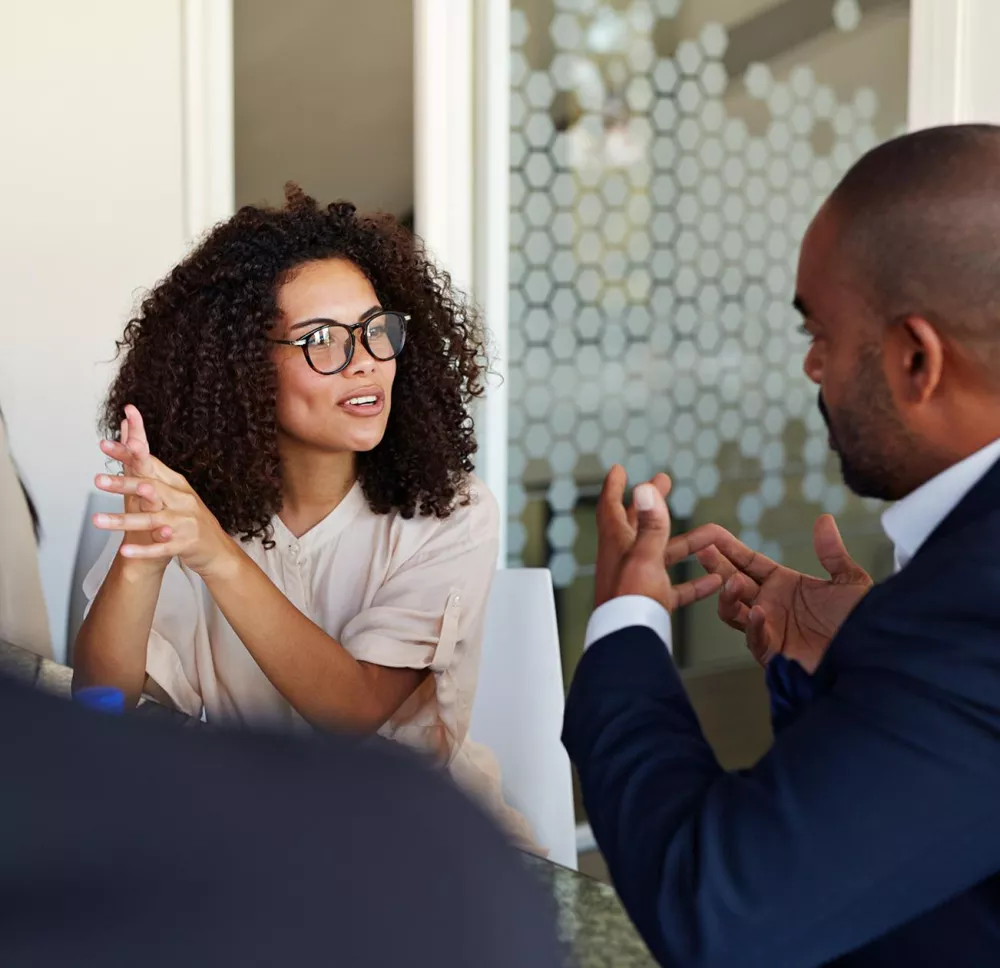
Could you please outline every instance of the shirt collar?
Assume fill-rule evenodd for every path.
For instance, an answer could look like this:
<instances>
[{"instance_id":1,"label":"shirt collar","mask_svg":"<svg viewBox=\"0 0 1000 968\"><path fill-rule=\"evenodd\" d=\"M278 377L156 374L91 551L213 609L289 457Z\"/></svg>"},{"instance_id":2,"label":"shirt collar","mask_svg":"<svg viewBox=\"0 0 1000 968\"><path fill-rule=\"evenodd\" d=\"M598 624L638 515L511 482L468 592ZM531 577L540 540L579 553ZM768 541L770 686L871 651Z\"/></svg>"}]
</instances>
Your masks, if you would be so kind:
<instances>
[{"instance_id":1,"label":"shirt collar","mask_svg":"<svg viewBox=\"0 0 1000 968\"><path fill-rule=\"evenodd\" d=\"M356 480L351 488L339 504L330 511L327 516L303 534L297 537L291 532L276 513L271 520L279 549L293 552L294 559L308 551L318 548L341 533L367 505L367 500L360 482Z\"/></svg>"},{"instance_id":2,"label":"shirt collar","mask_svg":"<svg viewBox=\"0 0 1000 968\"><path fill-rule=\"evenodd\" d=\"M1000 438L932 478L882 514L882 528L895 547L895 562L897 571L906 565L935 530L1000 458Z\"/></svg>"}]
</instances>

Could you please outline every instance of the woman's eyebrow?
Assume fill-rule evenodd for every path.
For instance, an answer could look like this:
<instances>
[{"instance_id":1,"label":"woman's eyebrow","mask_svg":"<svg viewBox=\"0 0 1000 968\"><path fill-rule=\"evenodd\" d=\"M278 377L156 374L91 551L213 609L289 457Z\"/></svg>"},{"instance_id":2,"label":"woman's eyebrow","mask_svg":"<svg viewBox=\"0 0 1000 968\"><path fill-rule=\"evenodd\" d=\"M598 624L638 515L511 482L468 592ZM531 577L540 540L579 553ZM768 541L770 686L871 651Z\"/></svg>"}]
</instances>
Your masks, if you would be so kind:
<instances>
[{"instance_id":1,"label":"woman's eyebrow","mask_svg":"<svg viewBox=\"0 0 1000 968\"><path fill-rule=\"evenodd\" d=\"M322 317L311 318L294 324L290 327L290 332L309 325L320 325L324 323L331 323L341 325L346 325L337 320L332 318ZM363 322L368 318L381 310L381 306L373 306L360 315L359 322Z\"/></svg>"}]
</instances>

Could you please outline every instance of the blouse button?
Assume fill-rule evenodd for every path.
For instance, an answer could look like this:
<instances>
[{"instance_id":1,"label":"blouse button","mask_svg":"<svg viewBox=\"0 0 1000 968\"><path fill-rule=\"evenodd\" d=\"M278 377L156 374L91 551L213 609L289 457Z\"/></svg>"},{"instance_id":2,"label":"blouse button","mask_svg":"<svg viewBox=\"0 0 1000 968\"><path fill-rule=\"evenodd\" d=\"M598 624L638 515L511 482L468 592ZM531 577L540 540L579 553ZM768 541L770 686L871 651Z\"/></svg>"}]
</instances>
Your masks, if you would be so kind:
<instances>
[{"instance_id":1,"label":"blouse button","mask_svg":"<svg viewBox=\"0 0 1000 968\"><path fill-rule=\"evenodd\" d=\"M300 550L300 546L297 544L292 544L289 549L290 556L294 561L298 558Z\"/></svg>"}]
</instances>

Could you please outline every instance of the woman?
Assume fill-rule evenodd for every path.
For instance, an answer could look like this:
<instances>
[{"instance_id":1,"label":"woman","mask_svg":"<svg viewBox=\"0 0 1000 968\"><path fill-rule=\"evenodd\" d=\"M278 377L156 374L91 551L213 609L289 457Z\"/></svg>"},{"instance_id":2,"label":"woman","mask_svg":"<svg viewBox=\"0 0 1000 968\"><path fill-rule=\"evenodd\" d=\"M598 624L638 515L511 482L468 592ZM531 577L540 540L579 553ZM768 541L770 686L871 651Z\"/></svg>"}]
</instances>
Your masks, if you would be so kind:
<instances>
[{"instance_id":1,"label":"woman","mask_svg":"<svg viewBox=\"0 0 1000 968\"><path fill-rule=\"evenodd\" d=\"M345 202L324 209L291 185L284 210L245 207L215 231L147 296L119 346L125 357L105 408L103 452L125 469L120 476L98 475L98 488L125 496L125 513L96 515L96 527L118 532L84 585L92 605L77 639L74 686L115 685L135 704L144 689L191 715L213 722L329 727L384 735L427 751L448 765L458 782L489 803L517 838L530 839L524 821L502 804L493 757L466 739L477 674L485 606L498 552L497 504L470 472L475 443L467 403L482 391L483 347L479 321L393 219L361 217Z\"/></svg>"}]
</instances>

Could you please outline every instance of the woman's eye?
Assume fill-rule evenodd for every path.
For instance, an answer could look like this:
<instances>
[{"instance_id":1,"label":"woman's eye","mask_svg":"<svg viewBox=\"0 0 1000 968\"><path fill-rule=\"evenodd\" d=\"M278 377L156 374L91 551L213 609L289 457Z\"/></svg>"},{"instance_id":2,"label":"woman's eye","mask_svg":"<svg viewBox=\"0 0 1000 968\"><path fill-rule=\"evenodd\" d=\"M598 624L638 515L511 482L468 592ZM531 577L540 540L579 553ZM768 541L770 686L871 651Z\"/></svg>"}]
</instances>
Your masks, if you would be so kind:
<instances>
[{"instance_id":1,"label":"woman's eye","mask_svg":"<svg viewBox=\"0 0 1000 968\"><path fill-rule=\"evenodd\" d=\"M324 327L311 334L309 338L309 345L318 346L324 346L329 345L330 339L330 331L328 327Z\"/></svg>"}]
</instances>

